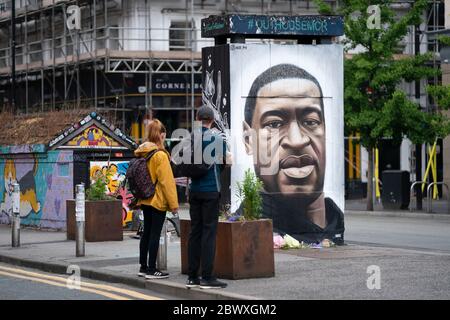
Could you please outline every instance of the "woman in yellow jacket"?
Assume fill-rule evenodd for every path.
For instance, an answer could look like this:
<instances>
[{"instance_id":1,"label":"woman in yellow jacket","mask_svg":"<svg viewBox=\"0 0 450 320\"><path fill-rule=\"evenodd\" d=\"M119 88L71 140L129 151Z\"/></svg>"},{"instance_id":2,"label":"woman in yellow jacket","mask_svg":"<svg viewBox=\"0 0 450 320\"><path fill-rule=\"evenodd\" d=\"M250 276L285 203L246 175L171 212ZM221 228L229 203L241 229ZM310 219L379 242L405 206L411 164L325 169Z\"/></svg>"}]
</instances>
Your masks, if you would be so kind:
<instances>
[{"instance_id":1,"label":"woman in yellow jacket","mask_svg":"<svg viewBox=\"0 0 450 320\"><path fill-rule=\"evenodd\" d=\"M140 269L138 275L143 276L147 279L156 279L167 278L169 274L156 269L156 261L159 244L160 235L166 215L166 211L170 211L176 215L178 211L178 202L175 181L170 164L170 156L164 147L164 142L166 135L166 130L163 124L159 120L153 119L148 126L148 141L139 146L135 153L136 157L144 157L150 152L156 149L159 149L150 159L147 163L148 168L153 183L156 184L154 195L150 198L146 199L140 199L138 203L142 208L144 216L144 231L140 241Z\"/></svg>"}]
</instances>

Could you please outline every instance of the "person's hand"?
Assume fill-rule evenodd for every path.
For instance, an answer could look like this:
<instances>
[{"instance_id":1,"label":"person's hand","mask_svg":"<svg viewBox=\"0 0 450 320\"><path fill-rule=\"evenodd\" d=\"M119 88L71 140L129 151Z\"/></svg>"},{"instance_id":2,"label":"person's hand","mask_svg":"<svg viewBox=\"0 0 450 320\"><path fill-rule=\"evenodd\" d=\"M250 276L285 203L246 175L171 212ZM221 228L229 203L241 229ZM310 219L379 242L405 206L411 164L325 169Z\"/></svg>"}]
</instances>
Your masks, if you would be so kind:
<instances>
[{"instance_id":1,"label":"person's hand","mask_svg":"<svg viewBox=\"0 0 450 320\"><path fill-rule=\"evenodd\" d=\"M174 216L179 214L178 213L179 208L175 208L170 210L171 212Z\"/></svg>"},{"instance_id":2,"label":"person's hand","mask_svg":"<svg viewBox=\"0 0 450 320\"><path fill-rule=\"evenodd\" d=\"M226 150L225 165L227 166L231 166L233 163L233 156L231 152L227 151Z\"/></svg>"}]
</instances>

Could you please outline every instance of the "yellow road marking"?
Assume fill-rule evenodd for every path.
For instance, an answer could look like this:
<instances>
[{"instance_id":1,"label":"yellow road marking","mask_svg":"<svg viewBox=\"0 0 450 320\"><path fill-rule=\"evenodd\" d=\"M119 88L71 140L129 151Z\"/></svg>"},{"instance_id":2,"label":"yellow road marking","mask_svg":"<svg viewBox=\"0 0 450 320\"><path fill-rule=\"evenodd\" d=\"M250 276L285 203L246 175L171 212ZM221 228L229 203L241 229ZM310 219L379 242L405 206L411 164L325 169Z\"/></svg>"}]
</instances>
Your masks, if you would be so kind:
<instances>
[{"instance_id":1,"label":"yellow road marking","mask_svg":"<svg viewBox=\"0 0 450 320\"><path fill-rule=\"evenodd\" d=\"M82 281L80 284L83 287L93 288L100 289L117 293L127 295L134 298L148 300L161 300L160 298L153 296L142 294L138 292L107 285L100 284L96 284ZM34 277L67 283L67 279L63 277L53 276L37 273L19 269L0 266L0 270L3 270L8 272L17 273Z\"/></svg>"},{"instance_id":2,"label":"yellow road marking","mask_svg":"<svg viewBox=\"0 0 450 320\"><path fill-rule=\"evenodd\" d=\"M67 290L67 285L56 282L38 278L25 276L23 275L13 274L6 272L0 271L0 275L5 275L3 276L11 277L28 280L35 282L37 282L60 287L65 287ZM100 295L116 300L130 300L130 299L114 294L99 290L80 287L75 289L77 290L92 293Z\"/></svg>"}]
</instances>

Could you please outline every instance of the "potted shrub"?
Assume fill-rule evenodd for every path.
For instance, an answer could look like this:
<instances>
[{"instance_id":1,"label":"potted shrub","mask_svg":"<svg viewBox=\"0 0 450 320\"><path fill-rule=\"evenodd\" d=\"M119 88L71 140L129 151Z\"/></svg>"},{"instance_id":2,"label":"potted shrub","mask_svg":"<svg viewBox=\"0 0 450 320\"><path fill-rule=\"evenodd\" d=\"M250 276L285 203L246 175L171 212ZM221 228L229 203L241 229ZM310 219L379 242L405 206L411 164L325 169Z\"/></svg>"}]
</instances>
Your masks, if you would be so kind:
<instances>
[{"instance_id":1,"label":"potted shrub","mask_svg":"<svg viewBox=\"0 0 450 320\"><path fill-rule=\"evenodd\" d=\"M238 196L241 201L241 209L234 213L230 213L226 207L219 221L216 242L216 253L214 267L214 272L219 278L232 279L239 279L263 277L271 277L275 275L274 266L273 231L272 220L268 219L261 219L262 205L262 199L260 195L262 187L262 183L253 172L248 169L242 182L238 183ZM187 256L187 249L190 226L190 220L181 220L181 243L182 265L182 273L187 274L188 269Z\"/></svg>"},{"instance_id":2,"label":"potted shrub","mask_svg":"<svg viewBox=\"0 0 450 320\"><path fill-rule=\"evenodd\" d=\"M108 179L103 173L97 172L91 185L86 191L85 212L85 238L87 242L110 241L123 241L122 215L122 202L106 194ZM75 216L75 200L67 200L67 240L75 240L75 229L76 225Z\"/></svg>"}]
</instances>

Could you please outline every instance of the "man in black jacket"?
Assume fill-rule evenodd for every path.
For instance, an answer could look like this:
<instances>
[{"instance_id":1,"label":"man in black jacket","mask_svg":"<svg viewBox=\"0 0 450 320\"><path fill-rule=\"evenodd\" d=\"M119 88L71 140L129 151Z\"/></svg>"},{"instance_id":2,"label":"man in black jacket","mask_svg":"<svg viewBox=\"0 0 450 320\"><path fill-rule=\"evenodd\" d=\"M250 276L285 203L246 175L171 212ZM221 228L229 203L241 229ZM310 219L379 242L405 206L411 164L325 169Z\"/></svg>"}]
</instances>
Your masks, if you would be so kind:
<instances>
[{"instance_id":1,"label":"man in black jacket","mask_svg":"<svg viewBox=\"0 0 450 320\"><path fill-rule=\"evenodd\" d=\"M213 273L215 254L217 227L218 226L220 193L221 187L220 174L221 166L225 165L223 161L226 153L226 144L218 132L211 129L215 119L214 112L211 108L202 105L197 112L197 120L202 122L201 132L194 133L194 140L196 136L201 139L202 154L204 162L210 166L206 174L198 178L192 178L189 188L189 197L191 224L191 230L189 235L188 252L188 259L189 271L188 280L186 285L188 288L199 287L203 289L218 288L224 288L228 285L221 281L217 280ZM206 149L210 149L210 144L216 147L209 155ZM201 280L198 278L200 267L202 276Z\"/></svg>"}]
</instances>

